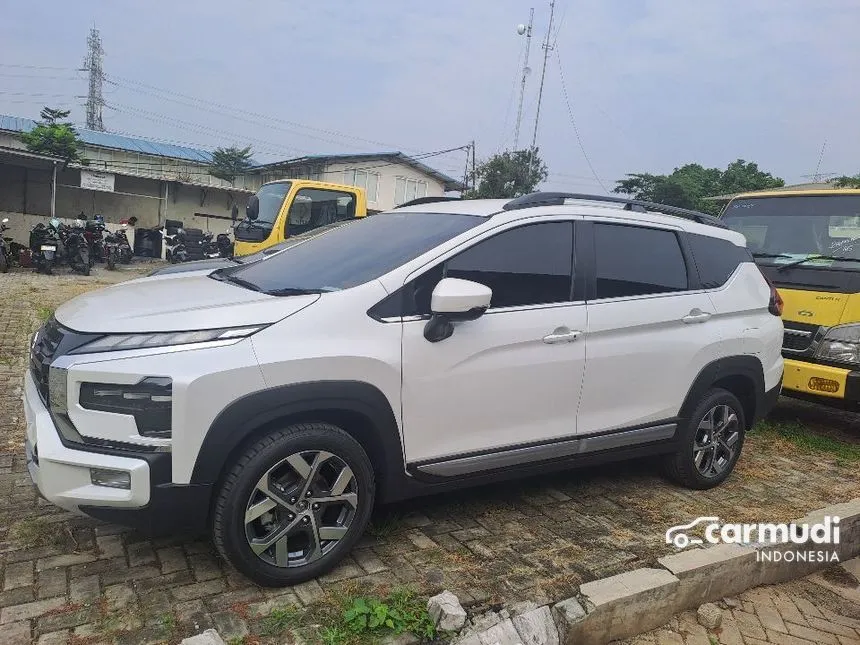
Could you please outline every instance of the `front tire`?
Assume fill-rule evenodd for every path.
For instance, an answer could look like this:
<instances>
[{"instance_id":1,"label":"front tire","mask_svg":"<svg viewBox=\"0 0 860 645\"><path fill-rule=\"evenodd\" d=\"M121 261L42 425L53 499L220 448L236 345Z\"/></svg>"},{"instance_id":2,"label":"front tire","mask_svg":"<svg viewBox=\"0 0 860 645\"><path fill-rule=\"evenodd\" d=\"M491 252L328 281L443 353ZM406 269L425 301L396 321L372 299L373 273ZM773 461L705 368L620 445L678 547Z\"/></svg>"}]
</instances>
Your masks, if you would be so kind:
<instances>
[{"instance_id":1,"label":"front tire","mask_svg":"<svg viewBox=\"0 0 860 645\"><path fill-rule=\"evenodd\" d=\"M702 490L718 486L731 474L740 455L745 438L746 422L743 407L735 395L723 389L715 388L708 391L679 430L681 448L673 455L666 456L664 469L668 477L678 483L689 488Z\"/></svg>"},{"instance_id":2,"label":"front tire","mask_svg":"<svg viewBox=\"0 0 860 645\"><path fill-rule=\"evenodd\" d=\"M326 423L302 423L274 431L247 448L231 467L216 497L213 513L213 540L221 555L255 583L264 586L277 587L291 585L319 576L334 567L349 551L362 534L370 518L375 494L374 472L370 461L360 444L340 428Z\"/></svg>"}]
</instances>

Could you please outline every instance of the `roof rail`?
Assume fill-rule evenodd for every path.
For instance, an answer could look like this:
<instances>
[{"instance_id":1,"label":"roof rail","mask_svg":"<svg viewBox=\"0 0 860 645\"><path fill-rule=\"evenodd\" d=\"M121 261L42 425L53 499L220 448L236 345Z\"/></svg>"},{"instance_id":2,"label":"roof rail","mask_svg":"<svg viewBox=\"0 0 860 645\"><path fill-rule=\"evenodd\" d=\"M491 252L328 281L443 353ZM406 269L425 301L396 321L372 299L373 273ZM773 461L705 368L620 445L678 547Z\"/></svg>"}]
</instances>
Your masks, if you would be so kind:
<instances>
[{"instance_id":1,"label":"roof rail","mask_svg":"<svg viewBox=\"0 0 860 645\"><path fill-rule=\"evenodd\" d=\"M428 196L414 199L394 207L395 209L400 208L428 203L451 201L458 201L462 199L461 197L445 196Z\"/></svg>"},{"instance_id":2,"label":"roof rail","mask_svg":"<svg viewBox=\"0 0 860 645\"><path fill-rule=\"evenodd\" d=\"M502 209L507 210L513 210L540 206L559 205L564 205L567 200L577 200L623 204L623 210L638 212L652 211L684 218L703 224L726 228L725 224L714 216L704 213L663 204L621 197L573 193L551 192L535 192L514 199L506 203Z\"/></svg>"}]
</instances>

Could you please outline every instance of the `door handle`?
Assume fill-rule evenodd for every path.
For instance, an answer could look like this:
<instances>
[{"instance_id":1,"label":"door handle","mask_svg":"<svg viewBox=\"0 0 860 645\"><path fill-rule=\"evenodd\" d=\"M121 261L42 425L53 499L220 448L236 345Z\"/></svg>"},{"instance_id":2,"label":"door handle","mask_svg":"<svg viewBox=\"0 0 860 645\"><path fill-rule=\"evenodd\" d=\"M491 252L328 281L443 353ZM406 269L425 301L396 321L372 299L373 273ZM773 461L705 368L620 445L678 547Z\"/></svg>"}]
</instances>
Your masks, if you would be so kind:
<instances>
[{"instance_id":1,"label":"door handle","mask_svg":"<svg viewBox=\"0 0 860 645\"><path fill-rule=\"evenodd\" d=\"M547 344L555 344L573 342L581 335L581 331L570 330L565 327L559 327L550 334L542 338L543 342Z\"/></svg>"},{"instance_id":2,"label":"door handle","mask_svg":"<svg viewBox=\"0 0 860 645\"><path fill-rule=\"evenodd\" d=\"M704 312L697 308L694 308L689 314L685 316L681 319L683 323L688 324L698 323L702 323L708 320L711 316L711 314L707 312Z\"/></svg>"}]
</instances>

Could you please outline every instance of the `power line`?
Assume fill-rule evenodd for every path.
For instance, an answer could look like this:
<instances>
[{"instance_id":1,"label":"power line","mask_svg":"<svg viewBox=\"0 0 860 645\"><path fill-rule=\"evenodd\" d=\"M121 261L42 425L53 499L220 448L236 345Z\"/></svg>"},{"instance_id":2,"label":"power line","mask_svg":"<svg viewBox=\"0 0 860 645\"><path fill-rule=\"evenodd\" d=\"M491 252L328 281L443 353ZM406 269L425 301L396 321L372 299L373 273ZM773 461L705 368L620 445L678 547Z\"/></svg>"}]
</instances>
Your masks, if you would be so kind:
<instances>
[{"instance_id":1,"label":"power line","mask_svg":"<svg viewBox=\"0 0 860 645\"><path fill-rule=\"evenodd\" d=\"M539 120L546 69L549 52L555 47L549 43L552 32L552 27L555 4L555 0L551 0L550 5L550 16L545 40L542 46L544 50L544 55L536 109L535 122L530 157L530 165L531 163L531 156L533 156L538 132Z\"/></svg>"},{"instance_id":2,"label":"power line","mask_svg":"<svg viewBox=\"0 0 860 645\"><path fill-rule=\"evenodd\" d=\"M563 95L572 126L580 149L595 179L606 193L610 193L602 182L585 150L576 122L567 91L559 50L556 47L556 60L557 60Z\"/></svg>"},{"instance_id":3,"label":"power line","mask_svg":"<svg viewBox=\"0 0 860 645\"><path fill-rule=\"evenodd\" d=\"M26 69L48 70L63 71L75 71L74 68L65 67L49 66L43 66L23 64L16 64L0 63L0 67Z\"/></svg>"},{"instance_id":4,"label":"power line","mask_svg":"<svg viewBox=\"0 0 860 645\"><path fill-rule=\"evenodd\" d=\"M343 133L338 131L316 127L220 103L199 98L186 94L121 77L109 76L108 82L130 90L140 92L163 100L170 101L198 109L204 109L197 105L189 105L170 97L174 96L196 103L220 109L222 113L212 109L204 110L221 114L259 125L264 125L272 127L268 122L274 122L298 128L300 131L290 130L286 131L303 136L319 139L321 138L310 135L304 130L309 130L330 136L348 139L413 152L418 152L415 148L377 141ZM250 116L258 120L262 119L264 123L240 118L238 114ZM339 145L349 145L342 142L321 139ZM171 96L162 96L158 94L166 94Z\"/></svg>"}]
</instances>

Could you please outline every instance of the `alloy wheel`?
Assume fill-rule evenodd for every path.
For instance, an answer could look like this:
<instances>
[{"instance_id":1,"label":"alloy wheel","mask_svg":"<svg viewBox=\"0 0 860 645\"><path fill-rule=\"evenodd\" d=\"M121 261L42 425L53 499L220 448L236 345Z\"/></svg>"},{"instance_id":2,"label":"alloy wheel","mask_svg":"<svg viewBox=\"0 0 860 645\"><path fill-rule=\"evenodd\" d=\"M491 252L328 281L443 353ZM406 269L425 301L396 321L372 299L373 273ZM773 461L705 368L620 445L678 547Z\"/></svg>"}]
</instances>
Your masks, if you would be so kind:
<instances>
[{"instance_id":1,"label":"alloy wheel","mask_svg":"<svg viewBox=\"0 0 860 645\"><path fill-rule=\"evenodd\" d=\"M328 554L347 533L355 517L358 504L358 490L356 477L344 460L331 452L310 450L295 453L280 461L262 475L251 493L245 511L245 533L248 545L259 558L271 565L282 567L297 567L306 565Z\"/></svg>"},{"instance_id":2,"label":"alloy wheel","mask_svg":"<svg viewBox=\"0 0 860 645\"><path fill-rule=\"evenodd\" d=\"M740 425L737 413L729 406L724 404L713 407L704 415L697 428L693 446L693 455L695 467L700 474L707 478L715 478L724 473L732 465L740 437Z\"/></svg>"}]
</instances>

